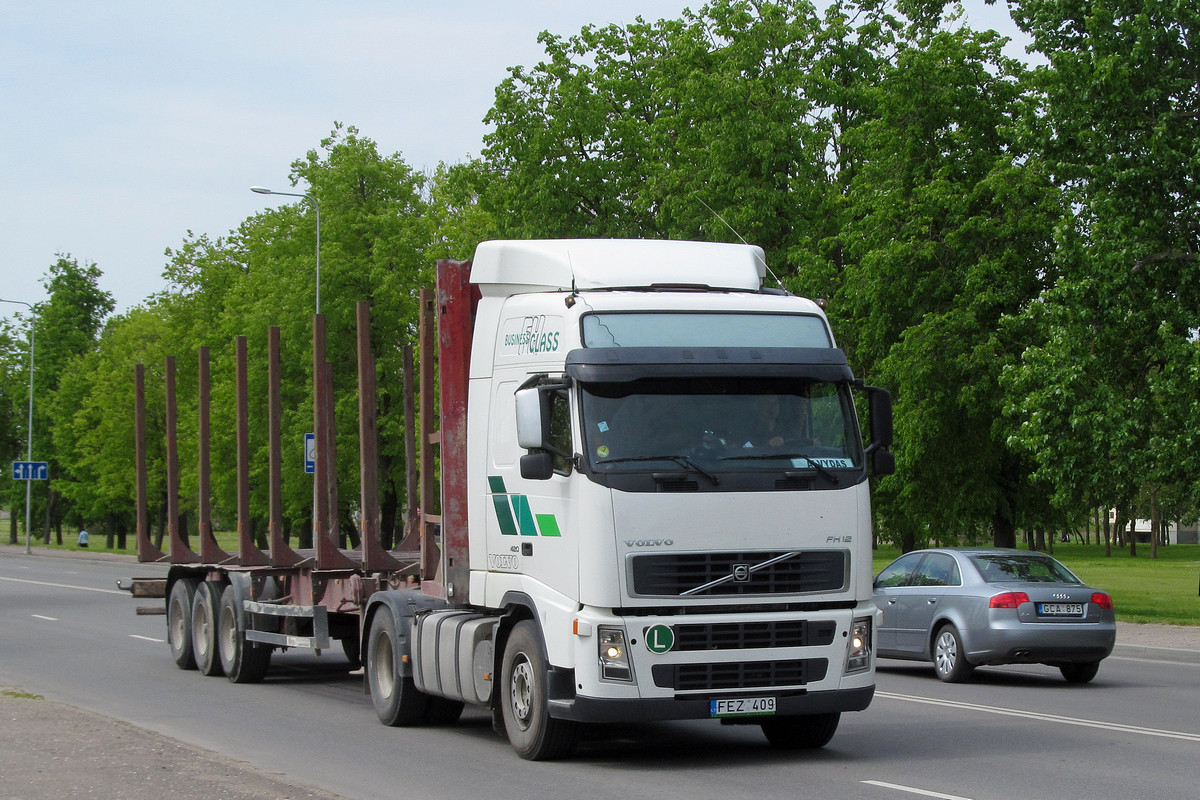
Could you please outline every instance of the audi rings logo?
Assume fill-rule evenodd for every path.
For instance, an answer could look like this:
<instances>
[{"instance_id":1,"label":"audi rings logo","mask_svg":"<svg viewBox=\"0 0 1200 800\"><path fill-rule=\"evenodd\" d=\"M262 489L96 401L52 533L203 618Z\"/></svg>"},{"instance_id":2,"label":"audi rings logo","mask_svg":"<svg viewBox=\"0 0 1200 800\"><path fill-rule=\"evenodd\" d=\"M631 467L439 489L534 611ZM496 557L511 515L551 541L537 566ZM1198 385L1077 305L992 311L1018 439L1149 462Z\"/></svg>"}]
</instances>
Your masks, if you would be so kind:
<instances>
[{"instance_id":1,"label":"audi rings logo","mask_svg":"<svg viewBox=\"0 0 1200 800\"><path fill-rule=\"evenodd\" d=\"M1055 593L1052 595L1053 599L1058 600L1065 600L1069 599L1069 594L1059 592L1061 593Z\"/></svg>"}]
</instances>

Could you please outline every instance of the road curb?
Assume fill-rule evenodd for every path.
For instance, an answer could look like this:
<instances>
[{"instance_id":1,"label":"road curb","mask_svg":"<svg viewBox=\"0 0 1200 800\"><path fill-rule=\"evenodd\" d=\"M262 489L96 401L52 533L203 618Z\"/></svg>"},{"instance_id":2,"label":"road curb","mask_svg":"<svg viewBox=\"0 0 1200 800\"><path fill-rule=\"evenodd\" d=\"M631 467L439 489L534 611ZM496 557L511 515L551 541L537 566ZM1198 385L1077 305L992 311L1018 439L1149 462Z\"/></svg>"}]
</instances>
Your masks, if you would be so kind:
<instances>
[{"instance_id":1,"label":"road curb","mask_svg":"<svg viewBox=\"0 0 1200 800\"><path fill-rule=\"evenodd\" d=\"M1135 658L1182 663L1200 664L1200 651L1139 645L1119 645L1114 646L1113 657Z\"/></svg>"}]
</instances>

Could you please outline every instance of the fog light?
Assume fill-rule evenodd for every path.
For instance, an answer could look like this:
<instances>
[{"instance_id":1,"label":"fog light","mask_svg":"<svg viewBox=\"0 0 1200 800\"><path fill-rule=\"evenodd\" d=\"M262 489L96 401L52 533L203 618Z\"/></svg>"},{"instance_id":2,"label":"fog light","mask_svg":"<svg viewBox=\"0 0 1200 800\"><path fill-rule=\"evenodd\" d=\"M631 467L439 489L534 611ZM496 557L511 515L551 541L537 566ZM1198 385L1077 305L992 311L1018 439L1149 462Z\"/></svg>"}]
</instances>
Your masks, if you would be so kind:
<instances>
[{"instance_id":1,"label":"fog light","mask_svg":"<svg viewBox=\"0 0 1200 800\"><path fill-rule=\"evenodd\" d=\"M615 627L599 626L598 631L598 651L602 678L612 680L632 681L632 674L627 653L625 633L623 629Z\"/></svg>"},{"instance_id":2,"label":"fog light","mask_svg":"<svg viewBox=\"0 0 1200 800\"><path fill-rule=\"evenodd\" d=\"M871 642L871 634L872 626L870 618L860 618L853 621L848 640L848 647L846 667L846 675L862 672L868 670L870 666Z\"/></svg>"}]
</instances>

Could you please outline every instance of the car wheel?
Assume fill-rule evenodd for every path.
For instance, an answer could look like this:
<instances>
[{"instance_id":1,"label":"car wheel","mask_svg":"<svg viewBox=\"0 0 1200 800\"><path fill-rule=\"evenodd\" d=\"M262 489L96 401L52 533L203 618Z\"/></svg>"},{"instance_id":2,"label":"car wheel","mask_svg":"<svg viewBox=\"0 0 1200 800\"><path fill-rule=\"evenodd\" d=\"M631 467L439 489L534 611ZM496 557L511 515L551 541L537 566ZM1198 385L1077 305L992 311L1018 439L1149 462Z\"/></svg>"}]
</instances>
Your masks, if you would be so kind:
<instances>
[{"instance_id":1,"label":"car wheel","mask_svg":"<svg viewBox=\"0 0 1200 800\"><path fill-rule=\"evenodd\" d=\"M935 637L933 649L933 663L938 677L945 682L956 683L967 681L975 667L967 661L959 632L952 624L945 624L938 631Z\"/></svg>"},{"instance_id":2,"label":"car wheel","mask_svg":"<svg viewBox=\"0 0 1200 800\"><path fill-rule=\"evenodd\" d=\"M1088 683L1096 676L1099 666L1099 661L1095 662L1064 664L1060 666L1060 670L1064 678L1071 683Z\"/></svg>"}]
</instances>

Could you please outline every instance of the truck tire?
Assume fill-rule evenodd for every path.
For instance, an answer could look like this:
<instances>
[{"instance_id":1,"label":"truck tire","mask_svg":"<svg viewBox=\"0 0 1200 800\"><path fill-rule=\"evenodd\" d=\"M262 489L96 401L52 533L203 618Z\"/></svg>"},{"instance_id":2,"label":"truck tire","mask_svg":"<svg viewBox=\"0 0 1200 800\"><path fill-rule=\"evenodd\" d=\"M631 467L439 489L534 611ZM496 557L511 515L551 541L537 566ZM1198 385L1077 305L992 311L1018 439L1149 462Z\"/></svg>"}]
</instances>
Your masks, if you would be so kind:
<instances>
[{"instance_id":1,"label":"truck tire","mask_svg":"<svg viewBox=\"0 0 1200 800\"><path fill-rule=\"evenodd\" d=\"M222 592L218 610L217 635L220 664L227 678L234 683L260 683L268 671L272 648L266 644L246 640L245 631L239 627L238 622L240 609L238 595L233 585L227 585Z\"/></svg>"},{"instance_id":2,"label":"truck tire","mask_svg":"<svg viewBox=\"0 0 1200 800\"><path fill-rule=\"evenodd\" d=\"M835 712L822 714L773 718L760 724L761 728L769 743L775 748L785 750L799 750L820 748L828 744L836 732L840 719L840 713Z\"/></svg>"},{"instance_id":3,"label":"truck tire","mask_svg":"<svg viewBox=\"0 0 1200 800\"><path fill-rule=\"evenodd\" d=\"M180 669L195 670L196 666L192 644L191 611L197 584L197 580L190 578L180 578L172 585L167 604L167 638L173 659Z\"/></svg>"},{"instance_id":4,"label":"truck tire","mask_svg":"<svg viewBox=\"0 0 1200 800\"><path fill-rule=\"evenodd\" d=\"M197 586L193 600L191 616L192 647L197 668L202 674L209 676L220 675L222 669L218 653L217 624L219 609L220 585L210 581L203 581Z\"/></svg>"},{"instance_id":5,"label":"truck tire","mask_svg":"<svg viewBox=\"0 0 1200 800\"><path fill-rule=\"evenodd\" d=\"M552 718L548 711L547 660L543 653L538 629L531 620L523 620L514 626L505 645L502 663L500 692L497 700L501 706L505 729L512 747L523 758L536 761L562 758L574 751L578 729L576 722Z\"/></svg>"},{"instance_id":6,"label":"truck tire","mask_svg":"<svg viewBox=\"0 0 1200 800\"><path fill-rule=\"evenodd\" d=\"M390 610L382 607L373 619L368 639L367 660L366 668L371 698L378 717L384 725L403 727L414 726L427 720L430 707L430 697L418 691L412 677L401 675L396 622Z\"/></svg>"}]
</instances>

